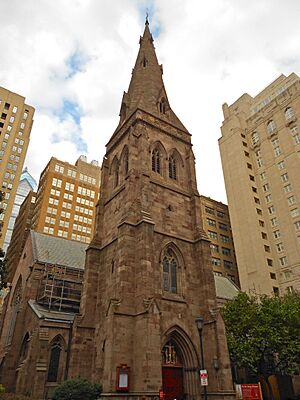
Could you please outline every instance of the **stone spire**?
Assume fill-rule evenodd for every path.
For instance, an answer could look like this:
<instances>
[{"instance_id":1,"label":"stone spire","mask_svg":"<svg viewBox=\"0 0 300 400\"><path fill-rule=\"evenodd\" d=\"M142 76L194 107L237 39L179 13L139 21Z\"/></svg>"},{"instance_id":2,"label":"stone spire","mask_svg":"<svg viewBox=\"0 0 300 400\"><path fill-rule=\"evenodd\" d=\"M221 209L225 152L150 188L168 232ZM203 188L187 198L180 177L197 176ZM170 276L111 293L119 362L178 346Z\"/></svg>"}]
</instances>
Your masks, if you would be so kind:
<instances>
[{"instance_id":1,"label":"stone spire","mask_svg":"<svg viewBox=\"0 0 300 400\"><path fill-rule=\"evenodd\" d=\"M149 24L148 19L146 19L144 32L142 37L140 37L140 47L134 68L132 72L132 76L127 93L125 91L123 96L120 113L120 122L119 126L138 108L166 120L181 130L187 131L186 129L172 110L169 103L163 81L162 77L163 71L162 65L159 65L153 43L153 38L149 28Z\"/></svg>"}]
</instances>

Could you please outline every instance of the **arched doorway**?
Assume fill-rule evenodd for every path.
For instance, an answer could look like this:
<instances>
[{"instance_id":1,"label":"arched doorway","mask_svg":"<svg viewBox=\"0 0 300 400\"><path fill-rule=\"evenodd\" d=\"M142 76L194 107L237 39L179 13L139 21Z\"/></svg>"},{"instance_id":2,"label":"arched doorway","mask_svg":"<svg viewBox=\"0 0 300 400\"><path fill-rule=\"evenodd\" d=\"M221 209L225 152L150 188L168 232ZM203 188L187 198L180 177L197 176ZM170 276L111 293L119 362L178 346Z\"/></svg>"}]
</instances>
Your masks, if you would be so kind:
<instances>
[{"instance_id":1,"label":"arched doorway","mask_svg":"<svg viewBox=\"0 0 300 400\"><path fill-rule=\"evenodd\" d=\"M195 346L190 337L182 328L176 325L166 331L162 338L162 378L163 388L165 395L165 400L193 400L199 397L200 390L199 377L198 373L199 369L199 362Z\"/></svg>"},{"instance_id":2,"label":"arched doorway","mask_svg":"<svg viewBox=\"0 0 300 400\"><path fill-rule=\"evenodd\" d=\"M182 361L182 357L179 350L174 341L170 340L164 345L162 352L162 375L163 389L165 397L165 400L183 400L185 397L184 393L183 366Z\"/></svg>"}]
</instances>

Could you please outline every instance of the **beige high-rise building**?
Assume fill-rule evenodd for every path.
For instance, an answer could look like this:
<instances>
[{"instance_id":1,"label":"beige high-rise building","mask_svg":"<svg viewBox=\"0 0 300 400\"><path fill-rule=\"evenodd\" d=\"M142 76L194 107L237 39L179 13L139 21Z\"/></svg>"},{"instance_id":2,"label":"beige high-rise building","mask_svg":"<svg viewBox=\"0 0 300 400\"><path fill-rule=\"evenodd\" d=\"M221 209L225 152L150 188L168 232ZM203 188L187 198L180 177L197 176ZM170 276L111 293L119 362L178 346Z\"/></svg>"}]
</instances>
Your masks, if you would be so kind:
<instances>
[{"instance_id":1,"label":"beige high-rise building","mask_svg":"<svg viewBox=\"0 0 300 400\"><path fill-rule=\"evenodd\" d=\"M29 142L29 139L33 121L34 108L25 103L25 98L4 88L0 87L0 190L5 193L5 198L2 203L4 211L0 216L3 225L0 240L0 248L6 250L7 246L5 240L10 217L12 212L16 194Z\"/></svg>"},{"instance_id":2,"label":"beige high-rise building","mask_svg":"<svg viewBox=\"0 0 300 400\"><path fill-rule=\"evenodd\" d=\"M212 268L215 275L227 277L239 286L239 279L234 246L229 216L228 205L205 196L201 195L200 200L201 211L204 229L208 235L211 241L210 245L211 249L211 258Z\"/></svg>"},{"instance_id":3,"label":"beige high-rise building","mask_svg":"<svg viewBox=\"0 0 300 400\"><path fill-rule=\"evenodd\" d=\"M65 162L52 157L40 177L32 223L32 227L35 231L82 242L89 243L93 236L95 216L95 206L99 197L100 180L101 170L96 160L88 163L85 156L80 156L74 165Z\"/></svg>"},{"instance_id":4,"label":"beige high-rise building","mask_svg":"<svg viewBox=\"0 0 300 400\"><path fill-rule=\"evenodd\" d=\"M282 75L255 97L244 94L230 106L223 104L224 120L222 127L222 135L219 142L236 254L242 290L252 293L283 294L287 291L300 290L300 134L299 130L300 120L300 78L293 73L286 77Z\"/></svg>"}]
</instances>

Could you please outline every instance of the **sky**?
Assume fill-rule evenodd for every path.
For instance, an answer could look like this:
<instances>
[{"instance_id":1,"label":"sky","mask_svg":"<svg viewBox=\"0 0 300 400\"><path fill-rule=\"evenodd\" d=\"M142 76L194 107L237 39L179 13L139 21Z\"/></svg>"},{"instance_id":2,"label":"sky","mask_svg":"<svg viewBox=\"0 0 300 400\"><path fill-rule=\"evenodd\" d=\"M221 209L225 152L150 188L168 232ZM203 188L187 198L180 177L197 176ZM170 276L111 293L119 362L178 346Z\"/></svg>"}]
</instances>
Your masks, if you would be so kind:
<instances>
[{"instance_id":1,"label":"sky","mask_svg":"<svg viewBox=\"0 0 300 400\"><path fill-rule=\"evenodd\" d=\"M171 107L192 135L193 150L195 154L198 188L200 193L222 202L227 203L218 145L223 117L222 105L225 101L230 105L245 92L255 96L281 74L300 73L300 0L135 0L0 0L1 12L0 37L0 86L27 97L26 103L36 108L30 143L25 164L36 181L51 156L74 164L79 155L85 154L89 162L95 159L101 164L105 151L105 146L117 125L123 91L127 91L132 71L139 48L139 38L144 29L145 17L147 11L159 62L164 66L164 81Z\"/></svg>"}]
</instances>

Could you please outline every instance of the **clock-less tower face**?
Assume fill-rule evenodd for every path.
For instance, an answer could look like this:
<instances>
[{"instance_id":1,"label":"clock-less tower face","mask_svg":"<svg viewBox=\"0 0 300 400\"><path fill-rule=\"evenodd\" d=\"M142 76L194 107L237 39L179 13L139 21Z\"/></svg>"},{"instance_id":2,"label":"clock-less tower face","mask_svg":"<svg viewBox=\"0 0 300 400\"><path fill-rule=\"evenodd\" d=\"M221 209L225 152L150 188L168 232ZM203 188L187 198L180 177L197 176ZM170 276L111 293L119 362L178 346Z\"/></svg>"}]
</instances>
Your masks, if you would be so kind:
<instances>
[{"instance_id":1,"label":"clock-less tower face","mask_svg":"<svg viewBox=\"0 0 300 400\"><path fill-rule=\"evenodd\" d=\"M149 27L146 23L130 84L122 99L119 124L108 144L102 168L101 197L97 209L97 222L95 236L87 252L84 287L80 317L75 321L70 366L70 376L88 376L103 384L103 397L119 398L121 392L123 396L143 398L158 396L159 390L163 389L167 394L167 399L198 398L200 391L198 371L199 367L199 338L194 319L201 314L209 323L204 329L205 357L210 361L216 356L222 369L222 384L216 370L210 369L210 392L231 391L231 378L222 322L213 313L216 306L214 283L210 262L209 240L203 230L195 172L195 165L191 142L191 136L171 108L162 79L162 67L158 64ZM127 371L128 387L122 389L118 384L120 376L118 371ZM208 362L209 369L213 362Z\"/></svg>"}]
</instances>

